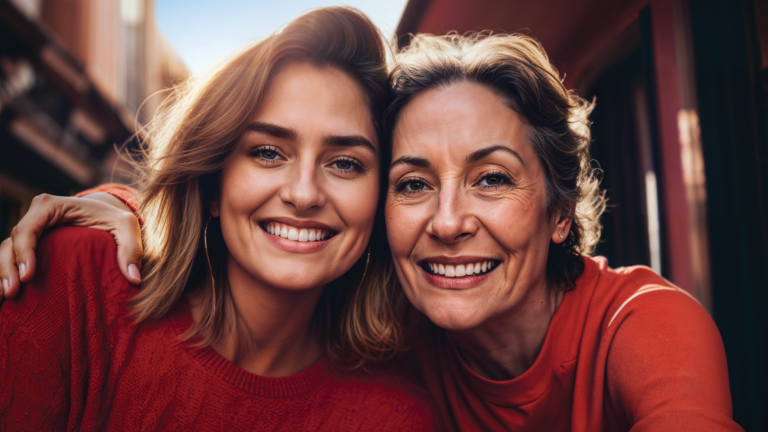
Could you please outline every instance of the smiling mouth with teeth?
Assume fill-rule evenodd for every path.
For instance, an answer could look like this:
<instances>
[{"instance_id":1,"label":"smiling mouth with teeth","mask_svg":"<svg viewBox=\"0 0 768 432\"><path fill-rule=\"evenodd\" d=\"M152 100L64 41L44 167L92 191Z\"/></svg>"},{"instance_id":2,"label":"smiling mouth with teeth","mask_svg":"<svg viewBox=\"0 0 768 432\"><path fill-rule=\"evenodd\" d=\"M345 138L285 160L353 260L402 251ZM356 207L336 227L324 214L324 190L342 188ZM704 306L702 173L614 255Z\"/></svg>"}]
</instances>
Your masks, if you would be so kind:
<instances>
[{"instance_id":1,"label":"smiling mouth with teeth","mask_svg":"<svg viewBox=\"0 0 768 432\"><path fill-rule=\"evenodd\" d=\"M263 223L259 225L263 230L269 234L289 240L301 242L316 242L328 240L336 234L331 231L319 229L309 229L292 227L288 225L276 223Z\"/></svg>"},{"instance_id":2,"label":"smiling mouth with teeth","mask_svg":"<svg viewBox=\"0 0 768 432\"><path fill-rule=\"evenodd\" d=\"M446 265L438 263L433 263L425 261L421 263L421 267L428 273L434 275L446 277L455 278L470 276L478 276L486 274L492 271L500 262L496 260L489 260L479 262L456 265Z\"/></svg>"}]
</instances>

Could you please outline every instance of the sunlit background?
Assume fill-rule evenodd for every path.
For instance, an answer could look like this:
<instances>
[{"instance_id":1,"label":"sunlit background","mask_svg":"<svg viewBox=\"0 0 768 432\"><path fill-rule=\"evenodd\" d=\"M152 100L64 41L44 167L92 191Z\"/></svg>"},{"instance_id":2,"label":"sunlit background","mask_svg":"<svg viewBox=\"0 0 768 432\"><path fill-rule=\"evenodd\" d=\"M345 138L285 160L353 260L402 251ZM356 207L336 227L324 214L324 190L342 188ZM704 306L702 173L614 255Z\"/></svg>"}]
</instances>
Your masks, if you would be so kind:
<instances>
[{"instance_id":1,"label":"sunlit background","mask_svg":"<svg viewBox=\"0 0 768 432\"><path fill-rule=\"evenodd\" d=\"M768 0L362 0L345 2L364 11L380 28L385 38L400 47L407 45L410 33L444 34L450 31L524 31L541 42L569 88L598 103L592 117L592 155L601 169L610 208L601 218L604 228L598 250L613 267L646 264L697 298L712 315L722 335L728 359L735 418L748 431L768 431L768 371L764 366L768 353L768 159ZM131 183L132 169L118 158L114 147L130 149L138 145L133 133L144 124L163 98L157 94L197 72L201 72L248 40L269 35L303 12L336 2L275 0L0 0L0 238L4 238L26 211L33 197L41 193L68 195L107 181Z\"/></svg>"},{"instance_id":2,"label":"sunlit background","mask_svg":"<svg viewBox=\"0 0 768 432\"><path fill-rule=\"evenodd\" d=\"M211 7L212 1L192 0L157 0L156 5L156 19L160 29L193 73L203 71L216 60L246 41L254 38L266 36L299 15L314 8L344 4L360 9L376 24L388 39L394 34L407 0L389 0L385 1L367 0L353 0L340 3L331 1L305 0L298 1L292 0L283 1L259 0L255 1L241 0L219 0L214 2L215 7Z\"/></svg>"}]
</instances>

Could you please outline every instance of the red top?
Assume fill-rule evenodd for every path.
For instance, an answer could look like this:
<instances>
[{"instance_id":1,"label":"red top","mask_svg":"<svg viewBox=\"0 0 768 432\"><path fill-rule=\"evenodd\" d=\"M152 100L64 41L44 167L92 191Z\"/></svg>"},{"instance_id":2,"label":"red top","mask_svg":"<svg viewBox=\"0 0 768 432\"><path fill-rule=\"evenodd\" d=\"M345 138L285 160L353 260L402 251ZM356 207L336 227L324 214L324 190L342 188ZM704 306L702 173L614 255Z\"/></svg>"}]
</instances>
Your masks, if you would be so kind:
<instances>
[{"instance_id":1,"label":"red top","mask_svg":"<svg viewBox=\"0 0 768 432\"><path fill-rule=\"evenodd\" d=\"M459 350L448 334L430 323L426 325L420 341L416 343L416 362L430 392L436 399L448 430L605 431L741 431L740 427L733 421L725 354L718 330L706 311L692 297L643 266L614 270L608 267L604 259L585 259L586 269L573 290L566 293L550 324L541 352L531 368L519 377L501 382L485 379L471 370L462 359Z\"/></svg>"},{"instance_id":2,"label":"red top","mask_svg":"<svg viewBox=\"0 0 768 432\"><path fill-rule=\"evenodd\" d=\"M42 237L38 249L38 272L15 299L5 300L0 309L0 430L271 430L389 430L393 431L430 430L432 422L430 400L426 393L391 369L374 372L336 370L325 357L299 374L281 378L261 377L241 369L208 347L196 348L178 338L192 323L191 313L183 300L163 319L137 325L130 316L128 301L138 292L123 279L116 262L116 245L109 233L95 229L63 227Z\"/></svg>"}]
</instances>

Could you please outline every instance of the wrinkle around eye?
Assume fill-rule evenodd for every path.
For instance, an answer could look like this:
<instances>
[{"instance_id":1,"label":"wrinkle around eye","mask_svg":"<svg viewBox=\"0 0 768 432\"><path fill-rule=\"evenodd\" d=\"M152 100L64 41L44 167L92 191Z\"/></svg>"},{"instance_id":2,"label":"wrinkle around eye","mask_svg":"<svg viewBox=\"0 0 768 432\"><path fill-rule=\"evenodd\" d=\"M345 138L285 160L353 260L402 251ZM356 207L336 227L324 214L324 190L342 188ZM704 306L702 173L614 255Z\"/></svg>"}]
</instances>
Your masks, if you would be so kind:
<instances>
[{"instance_id":1,"label":"wrinkle around eye","mask_svg":"<svg viewBox=\"0 0 768 432\"><path fill-rule=\"evenodd\" d=\"M530 184L508 184L495 188L478 188L473 191L475 195L482 199L491 201L504 200L510 200L514 202L525 210L528 210L533 207L536 194L534 186Z\"/></svg>"}]
</instances>

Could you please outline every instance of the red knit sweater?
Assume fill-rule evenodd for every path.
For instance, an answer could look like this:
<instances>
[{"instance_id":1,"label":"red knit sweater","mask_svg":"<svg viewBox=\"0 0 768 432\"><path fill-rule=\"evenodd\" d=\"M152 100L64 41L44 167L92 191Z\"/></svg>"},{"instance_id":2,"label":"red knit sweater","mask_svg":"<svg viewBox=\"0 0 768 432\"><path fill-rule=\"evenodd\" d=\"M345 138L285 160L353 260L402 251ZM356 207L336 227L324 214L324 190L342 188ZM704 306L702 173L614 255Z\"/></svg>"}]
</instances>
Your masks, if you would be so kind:
<instances>
[{"instance_id":1,"label":"red knit sweater","mask_svg":"<svg viewBox=\"0 0 768 432\"><path fill-rule=\"evenodd\" d=\"M369 373L362 371L346 372L336 369L324 358L296 375L280 378L261 377L239 368L208 347L196 348L178 338L193 322L187 305L181 300L166 317L155 322L133 323L127 302L138 292L124 280L116 264L116 245L110 234L95 229L64 227L45 234L38 245L38 272L14 300L5 300L0 307L0 430L206 430L278 430L293 431L316 430L388 430L393 431L430 430L432 423L431 403L426 393L392 370Z\"/></svg>"},{"instance_id":2,"label":"red knit sweater","mask_svg":"<svg viewBox=\"0 0 768 432\"><path fill-rule=\"evenodd\" d=\"M502 382L485 379L467 366L458 348L446 332L429 323L423 328L411 362L416 363L429 391L437 401L448 430L519 431L675 431L741 431L733 419L724 349L717 328L705 310L691 297L645 267L635 267L615 270L608 267L605 260L585 258L586 269L573 290L566 293L550 324L541 352L532 366L519 377Z\"/></svg>"}]
</instances>

